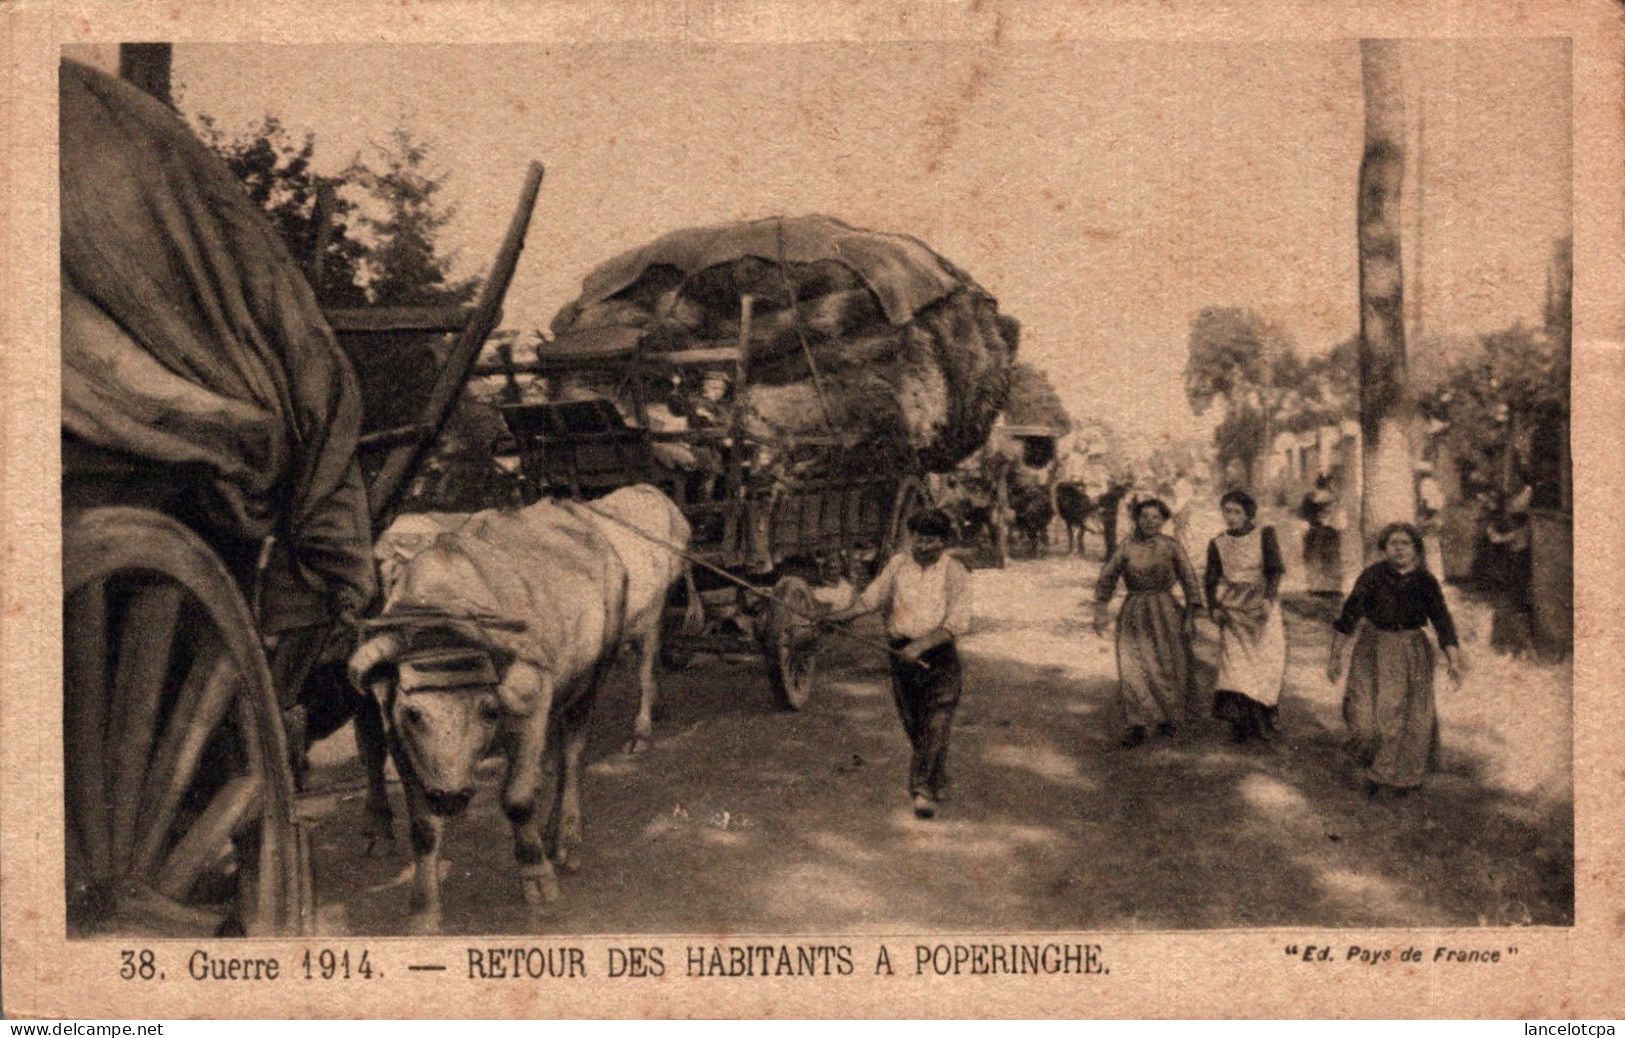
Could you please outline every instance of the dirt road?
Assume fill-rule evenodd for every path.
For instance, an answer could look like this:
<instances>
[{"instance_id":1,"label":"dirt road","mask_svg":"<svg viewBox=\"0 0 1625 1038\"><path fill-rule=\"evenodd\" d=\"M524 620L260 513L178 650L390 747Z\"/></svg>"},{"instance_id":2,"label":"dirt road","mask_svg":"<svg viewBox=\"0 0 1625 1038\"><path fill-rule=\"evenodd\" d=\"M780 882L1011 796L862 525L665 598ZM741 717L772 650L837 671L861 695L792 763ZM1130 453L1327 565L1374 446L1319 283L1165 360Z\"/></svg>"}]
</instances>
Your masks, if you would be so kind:
<instances>
[{"instance_id":1,"label":"dirt road","mask_svg":"<svg viewBox=\"0 0 1625 1038\"><path fill-rule=\"evenodd\" d=\"M963 642L968 683L953 735L951 799L935 821L915 820L904 792L908 750L888 694L884 659L830 641L820 689L804 713L774 711L759 663L699 657L687 671L663 676L669 706L651 750L636 758L619 754L635 709L635 680L624 665L611 675L597 718L584 788L586 836L580 873L568 876L544 929L551 933L828 934L1175 929L1307 924L1322 926L1421 926L1570 923L1574 909L1568 671L1497 659L1476 642L1474 613L1459 609L1473 671L1459 693L1440 683L1445 769L1407 800L1372 802L1361 795L1342 757L1338 691L1324 681L1326 625L1288 608L1289 672L1278 747L1238 751L1209 720L1132 751L1118 748L1113 650L1089 632L1082 600L1099 563L1075 557L1030 560L974 574L978 629ZM323 925L335 933L398 934L407 914L405 822L393 854L362 858L361 784L346 730L321 749L310 800ZM529 927L496 797L483 790L465 817L447 826L446 932L517 933Z\"/></svg>"}]
</instances>

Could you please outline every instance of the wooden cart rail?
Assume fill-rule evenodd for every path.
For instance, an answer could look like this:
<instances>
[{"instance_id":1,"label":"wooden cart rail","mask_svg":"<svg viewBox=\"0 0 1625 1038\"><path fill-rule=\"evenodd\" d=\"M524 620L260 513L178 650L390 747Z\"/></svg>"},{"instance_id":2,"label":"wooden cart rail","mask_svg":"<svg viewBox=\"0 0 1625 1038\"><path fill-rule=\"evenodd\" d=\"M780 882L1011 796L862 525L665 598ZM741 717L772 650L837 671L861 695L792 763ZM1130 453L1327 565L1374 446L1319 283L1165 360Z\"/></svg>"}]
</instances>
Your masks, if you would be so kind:
<instances>
[{"instance_id":1,"label":"wooden cart rail","mask_svg":"<svg viewBox=\"0 0 1625 1038\"><path fill-rule=\"evenodd\" d=\"M372 334L394 332L455 333L450 349L417 421L406 427L376 431L363 439L361 450L385 454L368 483L368 494L375 536L391 523L409 477L419 468L434 438L442 431L473 371L480 351L501 319L501 308L521 254L544 173L542 163L530 163L520 197L497 257L472 308L440 307L334 311L328 315L338 334Z\"/></svg>"}]
</instances>

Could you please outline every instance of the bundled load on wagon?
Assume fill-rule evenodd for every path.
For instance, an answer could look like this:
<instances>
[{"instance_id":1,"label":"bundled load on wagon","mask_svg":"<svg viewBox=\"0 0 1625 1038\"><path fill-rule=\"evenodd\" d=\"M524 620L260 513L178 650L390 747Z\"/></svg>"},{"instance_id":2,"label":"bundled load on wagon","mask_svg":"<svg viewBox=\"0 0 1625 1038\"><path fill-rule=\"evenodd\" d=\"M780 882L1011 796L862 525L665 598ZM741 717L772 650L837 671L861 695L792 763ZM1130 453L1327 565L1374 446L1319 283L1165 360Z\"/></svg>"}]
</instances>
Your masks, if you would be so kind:
<instances>
[{"instance_id":1,"label":"bundled load on wagon","mask_svg":"<svg viewBox=\"0 0 1625 1038\"><path fill-rule=\"evenodd\" d=\"M844 450L823 453L826 466L843 457L847 471L872 470L878 463L911 471L947 471L983 444L1005 400L1020 327L974 279L913 237L856 228L830 216L772 218L675 231L603 263L586 277L581 296L564 307L551 323L555 341L542 348L544 356L635 355L682 394L703 395L705 376L731 381L732 406L744 436L780 446L832 440ZM611 376L593 387L623 402L634 388Z\"/></svg>"}]
</instances>

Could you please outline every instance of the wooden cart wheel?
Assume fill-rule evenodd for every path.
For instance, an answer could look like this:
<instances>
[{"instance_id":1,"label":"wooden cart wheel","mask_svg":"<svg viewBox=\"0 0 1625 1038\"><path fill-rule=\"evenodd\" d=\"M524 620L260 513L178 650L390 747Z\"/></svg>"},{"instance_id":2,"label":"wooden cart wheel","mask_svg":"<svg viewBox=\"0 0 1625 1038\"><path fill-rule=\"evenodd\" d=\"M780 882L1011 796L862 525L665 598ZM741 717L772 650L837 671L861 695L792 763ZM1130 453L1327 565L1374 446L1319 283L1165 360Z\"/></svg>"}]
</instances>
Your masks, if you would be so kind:
<instances>
[{"instance_id":1,"label":"wooden cart wheel","mask_svg":"<svg viewBox=\"0 0 1625 1038\"><path fill-rule=\"evenodd\" d=\"M292 933L298 931L309 893L294 815L294 784L278 701L250 611L222 562L196 534L160 513L112 506L73 516L64 529L64 739L69 933L77 936L101 932L164 936Z\"/></svg>"},{"instance_id":2,"label":"wooden cart wheel","mask_svg":"<svg viewBox=\"0 0 1625 1038\"><path fill-rule=\"evenodd\" d=\"M785 576L773 587L773 600L762 628L763 647L775 705L784 710L801 710L810 698L815 680L818 644L818 631L807 615L817 613L821 608L805 580L795 576Z\"/></svg>"}]
</instances>

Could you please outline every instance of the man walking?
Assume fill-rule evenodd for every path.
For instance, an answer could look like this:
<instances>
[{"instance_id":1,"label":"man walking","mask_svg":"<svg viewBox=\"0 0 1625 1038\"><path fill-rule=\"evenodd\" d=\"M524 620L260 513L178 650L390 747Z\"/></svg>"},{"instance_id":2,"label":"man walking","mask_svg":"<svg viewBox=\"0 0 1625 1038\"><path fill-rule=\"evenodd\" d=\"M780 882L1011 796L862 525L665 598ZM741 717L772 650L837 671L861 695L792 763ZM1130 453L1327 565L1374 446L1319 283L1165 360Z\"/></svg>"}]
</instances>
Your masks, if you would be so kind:
<instances>
[{"instance_id":1,"label":"man walking","mask_svg":"<svg viewBox=\"0 0 1625 1038\"><path fill-rule=\"evenodd\" d=\"M895 703L912 747L909 786L916 817L933 818L946 790L946 760L951 722L961 694L962 670L955 641L968 627L971 608L970 577L964 566L945 551L952 529L949 518L935 509L909 519L910 547L894 555L854 604L827 617L826 623L840 623L871 612L883 613L892 651L892 687Z\"/></svg>"}]
</instances>

